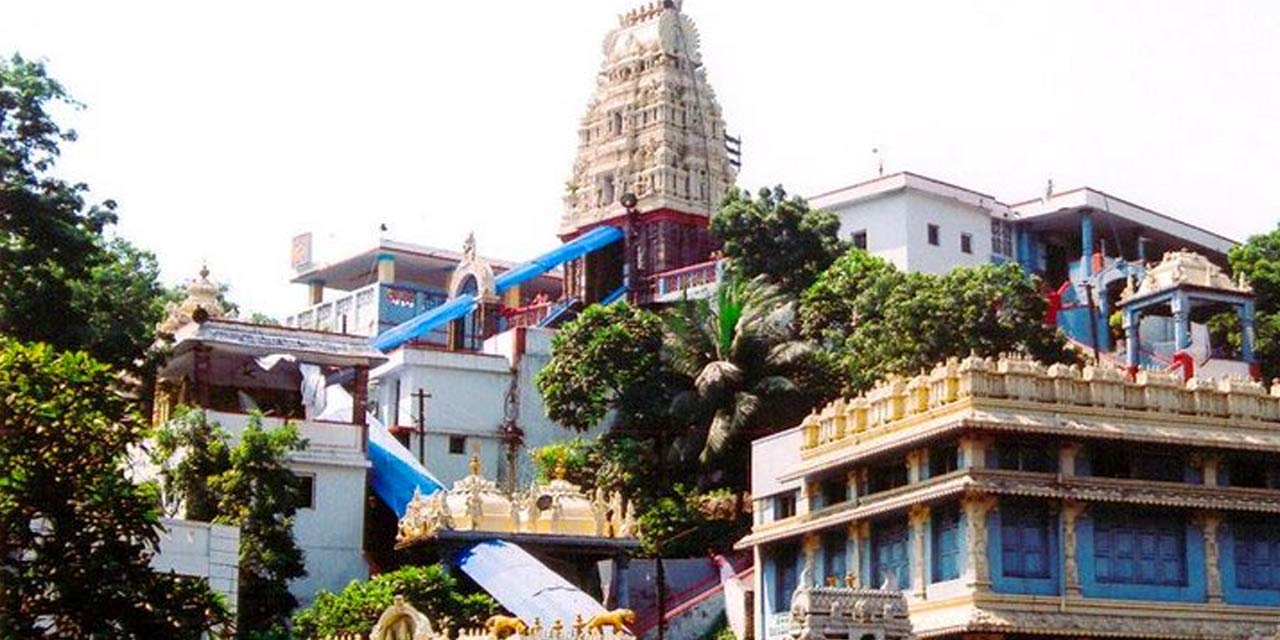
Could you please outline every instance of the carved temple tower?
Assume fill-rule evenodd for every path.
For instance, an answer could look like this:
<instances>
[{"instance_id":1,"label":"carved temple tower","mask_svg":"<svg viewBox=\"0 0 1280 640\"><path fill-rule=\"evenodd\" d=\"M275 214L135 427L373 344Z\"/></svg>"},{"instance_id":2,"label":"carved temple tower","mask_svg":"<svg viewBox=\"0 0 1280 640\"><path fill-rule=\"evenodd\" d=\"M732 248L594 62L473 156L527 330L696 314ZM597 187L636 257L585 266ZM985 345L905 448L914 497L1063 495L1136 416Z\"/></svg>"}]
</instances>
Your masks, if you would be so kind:
<instances>
[{"instance_id":1,"label":"carved temple tower","mask_svg":"<svg viewBox=\"0 0 1280 640\"><path fill-rule=\"evenodd\" d=\"M627 242L609 251L600 251L566 265L565 294L591 303L610 293L626 281L635 297L642 299L646 276L709 260L713 245L707 231L709 219L734 181L737 163L726 146L727 137L722 116L701 61L698 32L692 21L680 11L680 2L669 0L635 9L619 17L619 25L605 36L603 47L604 58L595 91L580 125L578 154L564 196L565 210L558 234L565 242L598 225L613 224L627 230ZM633 194L637 202L629 209L623 203L623 194Z\"/></svg>"}]
</instances>

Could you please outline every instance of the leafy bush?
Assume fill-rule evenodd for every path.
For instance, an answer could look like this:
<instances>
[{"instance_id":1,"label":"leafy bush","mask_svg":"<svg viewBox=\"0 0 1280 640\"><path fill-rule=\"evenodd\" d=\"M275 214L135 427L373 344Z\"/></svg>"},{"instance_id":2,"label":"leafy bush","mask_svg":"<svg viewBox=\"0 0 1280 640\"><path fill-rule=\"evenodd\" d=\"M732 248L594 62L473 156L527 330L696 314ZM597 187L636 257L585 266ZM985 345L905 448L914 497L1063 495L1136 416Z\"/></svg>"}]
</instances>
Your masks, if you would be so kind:
<instances>
[{"instance_id":1,"label":"leafy bush","mask_svg":"<svg viewBox=\"0 0 1280 640\"><path fill-rule=\"evenodd\" d=\"M454 576L449 575L441 564L423 567L406 567L362 581L353 581L339 593L321 591L310 606L296 613L293 619L295 634L299 637L324 637L340 634L368 633L381 613L393 603L396 595L403 596L407 602L426 615L433 623L445 628L477 626L498 610L498 604L484 593L463 594Z\"/></svg>"}]
</instances>

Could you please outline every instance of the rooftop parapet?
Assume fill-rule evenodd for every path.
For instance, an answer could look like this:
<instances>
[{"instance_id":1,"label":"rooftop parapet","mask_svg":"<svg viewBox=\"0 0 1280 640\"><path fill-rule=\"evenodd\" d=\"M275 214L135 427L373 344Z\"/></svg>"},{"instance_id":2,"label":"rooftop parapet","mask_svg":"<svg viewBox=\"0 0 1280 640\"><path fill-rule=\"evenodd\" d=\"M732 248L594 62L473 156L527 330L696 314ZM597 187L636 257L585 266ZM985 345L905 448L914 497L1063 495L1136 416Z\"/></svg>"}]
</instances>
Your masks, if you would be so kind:
<instances>
[{"instance_id":1,"label":"rooftop parapet","mask_svg":"<svg viewBox=\"0 0 1280 640\"><path fill-rule=\"evenodd\" d=\"M802 449L805 453L836 442L865 442L893 430L897 423L918 416L925 416L976 399L1011 401L1054 411L1098 409L1155 414L1178 414L1253 423L1280 423L1280 380L1268 389L1261 384L1244 378L1205 379L1194 378L1184 383L1177 372L1141 370L1133 380L1121 369L1110 366L1045 365L1033 360L1013 355L990 359L972 355L962 360L951 359L934 367L932 371L909 378L894 377L855 399L836 399L801 422L804 435Z\"/></svg>"}]
</instances>

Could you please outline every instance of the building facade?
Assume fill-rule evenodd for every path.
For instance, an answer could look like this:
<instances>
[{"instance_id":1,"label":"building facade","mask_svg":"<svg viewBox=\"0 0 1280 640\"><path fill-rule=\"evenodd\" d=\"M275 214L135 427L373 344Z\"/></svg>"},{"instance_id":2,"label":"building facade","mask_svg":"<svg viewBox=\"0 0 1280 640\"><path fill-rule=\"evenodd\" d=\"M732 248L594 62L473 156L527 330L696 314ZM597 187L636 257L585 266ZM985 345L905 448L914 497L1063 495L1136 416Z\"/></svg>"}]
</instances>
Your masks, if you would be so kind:
<instances>
[{"instance_id":1,"label":"building facade","mask_svg":"<svg viewBox=\"0 0 1280 640\"><path fill-rule=\"evenodd\" d=\"M1142 371L1133 381L1117 368L1052 366L1011 358L992 360L973 357L940 365L927 375L891 382L855 399L835 401L799 427L755 445L756 476L773 476L755 487L757 521L752 534L739 545L755 549L758 573L756 613L766 638L778 637L797 587L887 586L905 591L915 633L922 637L1007 637L1044 633L1071 637L1222 638L1273 637L1280 620L1280 389L1242 380L1184 382L1177 374ZM780 447L788 452L780 466L766 456Z\"/></svg>"}]
</instances>

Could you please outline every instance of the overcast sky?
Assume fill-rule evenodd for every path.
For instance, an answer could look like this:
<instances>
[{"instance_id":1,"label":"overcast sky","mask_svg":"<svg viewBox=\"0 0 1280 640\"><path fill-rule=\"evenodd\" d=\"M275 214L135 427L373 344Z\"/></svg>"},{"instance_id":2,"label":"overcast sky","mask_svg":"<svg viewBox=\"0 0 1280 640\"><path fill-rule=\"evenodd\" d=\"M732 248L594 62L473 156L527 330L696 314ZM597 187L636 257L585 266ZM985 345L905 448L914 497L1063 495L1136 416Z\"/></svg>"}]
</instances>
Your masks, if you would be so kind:
<instances>
[{"instance_id":1,"label":"overcast sky","mask_svg":"<svg viewBox=\"0 0 1280 640\"><path fill-rule=\"evenodd\" d=\"M65 117L82 138L66 148L59 172L120 203L120 234L158 254L167 281L189 279L204 260L242 306L280 316L303 307L305 288L289 284L289 239L299 232L314 231L319 261L334 259L371 245L384 221L397 239L454 248L474 229L481 254L522 261L552 246L582 116L601 60L600 40L632 2L617 0L317 3L313 2L116 3L43 1L0 4L0 48L40 58L88 109ZM1051 176L1059 191L1086 184L1238 240L1276 227L1280 209L1280 2L1013 2L760 1L686 0L685 9L699 26L707 70L731 133L744 138L741 187L783 184L794 193L813 194L874 176L873 146L884 150L888 171L912 170L1015 202L1038 196Z\"/></svg>"}]
</instances>

